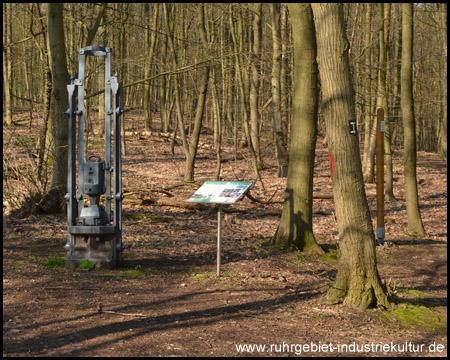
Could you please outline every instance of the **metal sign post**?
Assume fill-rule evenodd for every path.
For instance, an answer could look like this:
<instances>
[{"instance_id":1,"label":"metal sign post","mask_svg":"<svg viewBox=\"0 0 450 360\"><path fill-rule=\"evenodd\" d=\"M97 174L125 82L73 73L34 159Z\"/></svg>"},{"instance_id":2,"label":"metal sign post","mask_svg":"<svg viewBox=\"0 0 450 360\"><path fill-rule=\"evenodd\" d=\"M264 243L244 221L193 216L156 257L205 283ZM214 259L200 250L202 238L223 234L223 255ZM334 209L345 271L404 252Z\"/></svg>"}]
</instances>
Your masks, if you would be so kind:
<instances>
[{"instance_id":1,"label":"metal sign post","mask_svg":"<svg viewBox=\"0 0 450 360\"><path fill-rule=\"evenodd\" d=\"M121 85L118 81L118 73L111 77L111 47L89 46L79 50L79 62L78 79L71 75L71 83L67 86L69 99L69 108L65 113L69 118L68 163L68 182L66 195L68 224L68 239L65 247L69 252L66 264L70 266L76 266L81 260L91 260L99 267L105 267L114 268L122 259L122 230L121 203L123 198L121 176L120 121L120 117L123 112L121 108ZM89 155L85 162L84 153L85 148L84 133L85 127L84 88L86 56L105 56L105 153L103 162L99 155ZM113 154L111 152L111 120L114 127L114 143ZM89 205L85 206L85 196L89 197ZM113 183L111 183L111 175L114 171ZM104 198L104 206L101 205L101 198ZM78 139L78 157L76 147ZM77 125L76 117L78 117L78 130ZM78 174L76 164L78 160ZM110 156L113 155L113 164ZM113 201L114 207L110 207ZM76 180L78 176L78 187Z\"/></svg>"},{"instance_id":2,"label":"metal sign post","mask_svg":"<svg viewBox=\"0 0 450 360\"><path fill-rule=\"evenodd\" d=\"M222 206L220 203L218 206L218 223L217 242L217 277L220 277L221 259L221 241L222 221Z\"/></svg>"},{"instance_id":3,"label":"metal sign post","mask_svg":"<svg viewBox=\"0 0 450 360\"><path fill-rule=\"evenodd\" d=\"M385 234L384 219L384 134L385 130L384 115L384 110L381 108L377 108L377 126L376 149L376 187L377 209L377 227L376 229L377 245L384 245Z\"/></svg>"},{"instance_id":4,"label":"metal sign post","mask_svg":"<svg viewBox=\"0 0 450 360\"><path fill-rule=\"evenodd\" d=\"M221 261L221 245L222 223L222 207L226 204L232 204L241 199L250 188L252 184L251 182L221 182L207 181L186 201L191 202L198 202L218 204L218 220L217 243L217 277L220 277Z\"/></svg>"}]
</instances>

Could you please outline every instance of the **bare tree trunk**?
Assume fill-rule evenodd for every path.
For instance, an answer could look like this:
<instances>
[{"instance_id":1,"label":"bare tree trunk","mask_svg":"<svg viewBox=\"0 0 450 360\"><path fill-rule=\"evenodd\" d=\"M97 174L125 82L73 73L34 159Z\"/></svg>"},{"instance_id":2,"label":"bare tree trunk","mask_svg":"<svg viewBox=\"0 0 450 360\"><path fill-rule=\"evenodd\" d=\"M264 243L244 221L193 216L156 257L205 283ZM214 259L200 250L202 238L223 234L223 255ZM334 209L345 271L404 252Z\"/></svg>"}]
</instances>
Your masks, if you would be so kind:
<instances>
[{"instance_id":1,"label":"bare tree trunk","mask_svg":"<svg viewBox=\"0 0 450 360\"><path fill-rule=\"evenodd\" d=\"M371 129L370 130L369 143L367 157L365 166L363 176L364 181L368 183L373 183L374 181L374 171L375 161L376 139L376 121L372 121Z\"/></svg>"},{"instance_id":2,"label":"bare tree trunk","mask_svg":"<svg viewBox=\"0 0 450 360\"><path fill-rule=\"evenodd\" d=\"M12 116L12 104L11 93L12 89L11 82L12 72L11 45L11 3L3 3L3 72L4 90L5 104L4 104L6 112L5 122L9 126L13 125Z\"/></svg>"},{"instance_id":3,"label":"bare tree trunk","mask_svg":"<svg viewBox=\"0 0 450 360\"><path fill-rule=\"evenodd\" d=\"M222 91L222 122L225 132L228 136L232 136L233 132L233 124L235 120L233 116L233 85L232 81L233 57L226 57L225 54L230 43L229 43L227 35L229 34L228 29L226 29L225 21L222 17L220 20L220 45L221 67Z\"/></svg>"},{"instance_id":4,"label":"bare tree trunk","mask_svg":"<svg viewBox=\"0 0 450 360\"><path fill-rule=\"evenodd\" d=\"M166 85L167 83L167 76L162 76L159 81L159 102L161 121L161 131L165 133L169 132L170 117L168 114L166 99L166 94L168 90ZM160 55L163 59L167 57L167 50L168 34L162 34L160 43L161 45Z\"/></svg>"},{"instance_id":5,"label":"bare tree trunk","mask_svg":"<svg viewBox=\"0 0 450 360\"><path fill-rule=\"evenodd\" d=\"M217 93L216 78L215 73L213 68L213 74L210 78L211 84L212 102L212 106L214 121L214 142L216 153L216 159L217 157L215 176L216 181L220 181L221 165L221 153L222 131L222 121L223 123L222 115L222 111L220 110L219 101Z\"/></svg>"},{"instance_id":6,"label":"bare tree trunk","mask_svg":"<svg viewBox=\"0 0 450 360\"><path fill-rule=\"evenodd\" d=\"M201 74L199 94L197 101L197 105L194 126L189 146L189 155L186 160L186 165L184 179L185 182L194 182L194 177L195 161L203 118L206 100L210 70L210 66L206 65L200 70ZM205 28L204 9L204 4L199 2L198 7L199 28L198 26L200 39L203 44L204 50L206 53L208 50L208 42Z\"/></svg>"},{"instance_id":7,"label":"bare tree trunk","mask_svg":"<svg viewBox=\"0 0 450 360\"><path fill-rule=\"evenodd\" d=\"M408 230L421 235L425 233L420 214L418 199L417 179L416 170L416 137L414 111L414 104L412 82L412 67L413 45L413 3L402 3L402 51L401 74L401 108L404 130L404 165L405 187L406 204L408 220Z\"/></svg>"},{"instance_id":8,"label":"bare tree trunk","mask_svg":"<svg viewBox=\"0 0 450 360\"><path fill-rule=\"evenodd\" d=\"M180 131L181 136L186 159L188 162L190 154L188 142L186 136L184 129L185 129L182 108L181 104L180 87L178 74L174 74L174 92L176 112L178 121L178 127ZM167 5L166 3L163 3L164 16L164 20L165 30L168 36L167 37L169 48L171 52L171 60L173 69L178 69L178 57L175 48L173 37L170 30L169 23L169 15Z\"/></svg>"},{"instance_id":9,"label":"bare tree trunk","mask_svg":"<svg viewBox=\"0 0 450 360\"><path fill-rule=\"evenodd\" d=\"M447 159L447 80L448 82L447 75L447 3L442 4L438 4L441 12L440 14L441 20L441 35L442 39L443 55L444 59L442 67L441 85L442 91L442 120L440 130L440 136L441 136L439 152L444 159Z\"/></svg>"},{"instance_id":10,"label":"bare tree trunk","mask_svg":"<svg viewBox=\"0 0 450 360\"><path fill-rule=\"evenodd\" d=\"M288 176L283 209L279 226L272 241L275 246L283 248L293 247L302 251L324 253L315 241L312 226L313 180L315 148L317 136L318 90L318 72L316 58L316 42L313 18L310 4L288 4L290 17L293 30L294 48L294 108L293 112Z\"/></svg>"},{"instance_id":11,"label":"bare tree trunk","mask_svg":"<svg viewBox=\"0 0 450 360\"><path fill-rule=\"evenodd\" d=\"M273 50L272 84L272 93L273 125L274 135L275 151L278 162L278 177L286 177L288 170L288 157L286 140L287 134L283 133L284 128L282 124L281 107L281 45L280 10L280 3L270 3L271 8L272 26Z\"/></svg>"},{"instance_id":12,"label":"bare tree trunk","mask_svg":"<svg viewBox=\"0 0 450 360\"><path fill-rule=\"evenodd\" d=\"M366 134L366 141L368 137L368 145L365 144L365 154L366 154L363 171L363 178L365 182L369 183L373 183L375 179L374 176L375 159L376 141L376 121L373 119L369 135ZM376 105L369 100L368 116L372 119L372 106ZM368 75L371 79L372 73L372 65L367 69ZM369 96L372 94L371 81L370 82ZM370 119L366 119L366 126L370 123ZM370 5L372 4L367 4L368 8L368 12L370 13ZM368 16L368 14L365 15Z\"/></svg>"},{"instance_id":13,"label":"bare tree trunk","mask_svg":"<svg viewBox=\"0 0 450 360\"><path fill-rule=\"evenodd\" d=\"M157 24L159 4L153 2L152 12L153 10L153 15L151 24L152 30L151 38L149 46L149 50L146 64L145 75L146 78L150 78L152 72L153 58L156 42L157 28ZM152 128L152 115L151 102L152 86L152 82L145 82L144 93L144 106L145 128L146 131L150 131Z\"/></svg>"},{"instance_id":14,"label":"bare tree trunk","mask_svg":"<svg viewBox=\"0 0 450 360\"><path fill-rule=\"evenodd\" d=\"M128 68L126 60L125 60L127 52L126 32L125 25L127 20L129 16L129 3L122 3L123 9L120 10L124 15L124 19L121 19L122 23L120 35L120 62L121 66L120 75L122 80L125 81L128 74ZM120 130L121 134L120 138L122 155L126 156L127 152L125 132L126 117L124 112L124 114L122 114L120 124L121 128ZM122 87L121 94L121 100L122 104L120 104L120 108L126 107L129 103L128 98L129 94L129 90Z\"/></svg>"},{"instance_id":15,"label":"bare tree trunk","mask_svg":"<svg viewBox=\"0 0 450 360\"><path fill-rule=\"evenodd\" d=\"M312 3L316 30L318 61L321 82L323 107L326 124L329 150L336 159L336 166L333 179L333 191L339 234L340 259L336 279L326 296L331 303L343 302L363 309L378 305L391 307L384 290L377 269L376 262L375 241L370 214L364 187L359 151L358 138L350 134L349 121L355 121L355 110L354 93L348 57L349 45L346 36L343 8L343 4L322 4Z\"/></svg>"},{"instance_id":16,"label":"bare tree trunk","mask_svg":"<svg viewBox=\"0 0 450 360\"><path fill-rule=\"evenodd\" d=\"M380 47L379 76L379 80L378 91L381 98L380 104L383 108L385 117L384 148L384 152L386 168L386 175L385 200L388 201L392 201L396 199L393 192L393 172L392 165L391 142L391 138L388 102L386 78L387 74L386 44L387 34L388 32L385 25L385 12L388 16L389 19L390 14L390 8L389 3L386 13L384 7L384 3L379 3L380 27L380 31L379 35Z\"/></svg>"},{"instance_id":17,"label":"bare tree trunk","mask_svg":"<svg viewBox=\"0 0 450 360\"><path fill-rule=\"evenodd\" d=\"M67 157L68 135L68 121L67 116L63 114L68 109L67 86L69 82L69 76L67 68L64 33L63 16L63 3L49 3L47 11L48 27L49 51L51 62L53 87L52 91L52 95L54 111L54 156L55 160L53 166L52 188L67 186Z\"/></svg>"},{"instance_id":18,"label":"bare tree trunk","mask_svg":"<svg viewBox=\"0 0 450 360\"><path fill-rule=\"evenodd\" d=\"M257 160L249 130L248 117L248 111L247 98L248 90L246 87L245 75L243 75L242 63L237 49L242 49L243 43L243 33L242 18L240 17L238 21L238 34L240 39L239 42L234 28L232 16L230 17L231 32L235 53L235 64L237 81L241 96L241 101L243 117L243 125L245 134L247 138L248 146L252 161L252 165L255 173L255 180L260 189L264 191L264 186L259 171ZM230 14L232 15L233 7L230 5Z\"/></svg>"},{"instance_id":19,"label":"bare tree trunk","mask_svg":"<svg viewBox=\"0 0 450 360\"><path fill-rule=\"evenodd\" d=\"M400 51L401 45L401 20L397 20L395 23L396 25L394 33L393 63L392 76L391 83L393 83L392 96L392 108L393 126L391 140L391 149L396 145L396 139L398 134L400 113L400 62L401 55ZM399 18L398 14L400 13L399 8L402 4L394 4L394 18Z\"/></svg>"},{"instance_id":20,"label":"bare tree trunk","mask_svg":"<svg viewBox=\"0 0 450 360\"><path fill-rule=\"evenodd\" d=\"M63 14L63 3L49 3L47 7L47 29L48 37L44 36L43 44L37 39L37 35L32 32L32 36L40 52L44 76L44 84L45 90L43 124L40 136L40 144L39 144L37 177L40 183L39 191L30 198L31 212L42 213L53 213L62 211L64 203L63 198L66 191L67 179L67 155L68 133L68 120L64 114L68 106L67 91L66 86L69 81L66 60L64 37ZM47 193L47 163L49 160L53 160L53 168L51 188ZM42 33L44 33L43 19L39 4L30 5L31 12L35 7L39 20Z\"/></svg>"},{"instance_id":21,"label":"bare tree trunk","mask_svg":"<svg viewBox=\"0 0 450 360\"><path fill-rule=\"evenodd\" d=\"M44 80L43 122L39 137L37 144L38 154L38 173L37 175L39 182L46 178L46 166L44 165L47 161L48 151L47 145L53 143L53 131L48 131L49 127L51 130L50 117L51 103L52 81L52 77L47 45L47 38L45 35L45 28L43 22L39 3L29 5L32 12L35 7L39 21L41 32L43 34L43 44L41 44L36 34L32 33L34 41L40 53L40 57L41 61Z\"/></svg>"},{"instance_id":22,"label":"bare tree trunk","mask_svg":"<svg viewBox=\"0 0 450 360\"><path fill-rule=\"evenodd\" d=\"M196 114L194 123L194 127L189 145L189 155L186 160L186 163L184 179L185 182L194 182L194 177L195 161L203 118L204 114L206 99L209 77L210 68L207 66L202 69L201 74L200 84L199 95L197 102Z\"/></svg>"},{"instance_id":23,"label":"bare tree trunk","mask_svg":"<svg viewBox=\"0 0 450 360\"><path fill-rule=\"evenodd\" d=\"M106 8L108 4L107 3L103 3L98 13L94 24L92 28L88 29L86 41L85 46L89 46L93 44L92 43L96 35L98 29L101 23L101 21L104 15Z\"/></svg>"},{"instance_id":24,"label":"bare tree trunk","mask_svg":"<svg viewBox=\"0 0 450 360\"><path fill-rule=\"evenodd\" d=\"M367 2L366 6L365 27L365 46L367 47L366 54L365 63L366 71L364 77L366 90L365 95L365 108L364 131L364 146L363 159L362 163L365 170L368 158L371 128L371 121L372 99L372 78L371 74L372 62L372 46L370 46L371 40L371 4Z\"/></svg>"},{"instance_id":25,"label":"bare tree trunk","mask_svg":"<svg viewBox=\"0 0 450 360\"><path fill-rule=\"evenodd\" d=\"M262 4L257 2L254 6L253 37L252 51L251 68L250 92L249 96L250 114L249 128L253 146L256 154L258 166L259 170L263 167L260 153L259 114L258 106L259 98L260 79L261 47L261 14Z\"/></svg>"},{"instance_id":26,"label":"bare tree trunk","mask_svg":"<svg viewBox=\"0 0 450 360\"><path fill-rule=\"evenodd\" d=\"M291 33L289 26L289 20L287 4L281 4L281 59L280 80L280 84L281 100L280 107L282 130L283 134L288 138L290 122L290 113L288 109L289 108L291 95L290 94L290 85L288 80L289 60L289 52L288 48L290 45L290 41L289 37Z\"/></svg>"}]
</instances>

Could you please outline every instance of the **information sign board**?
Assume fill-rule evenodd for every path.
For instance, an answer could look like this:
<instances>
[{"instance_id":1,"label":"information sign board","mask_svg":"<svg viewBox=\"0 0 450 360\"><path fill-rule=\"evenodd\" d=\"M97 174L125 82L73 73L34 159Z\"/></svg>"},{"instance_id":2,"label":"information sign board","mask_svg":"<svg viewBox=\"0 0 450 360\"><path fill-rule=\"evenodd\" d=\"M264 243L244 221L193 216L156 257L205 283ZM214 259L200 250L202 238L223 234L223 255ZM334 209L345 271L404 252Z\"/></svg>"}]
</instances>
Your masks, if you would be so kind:
<instances>
[{"instance_id":1,"label":"information sign board","mask_svg":"<svg viewBox=\"0 0 450 360\"><path fill-rule=\"evenodd\" d=\"M241 199L246 192L252 184L251 182L225 182L207 181L186 201L191 202L206 202L220 204L232 204Z\"/></svg>"}]
</instances>

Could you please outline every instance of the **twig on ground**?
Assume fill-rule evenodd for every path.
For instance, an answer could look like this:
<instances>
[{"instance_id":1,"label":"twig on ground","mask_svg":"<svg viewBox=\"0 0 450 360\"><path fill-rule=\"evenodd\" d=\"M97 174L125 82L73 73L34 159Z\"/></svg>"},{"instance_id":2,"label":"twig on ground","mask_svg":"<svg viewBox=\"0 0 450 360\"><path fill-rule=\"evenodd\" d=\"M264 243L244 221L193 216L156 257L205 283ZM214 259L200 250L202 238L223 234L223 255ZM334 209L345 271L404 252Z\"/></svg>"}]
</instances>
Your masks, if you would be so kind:
<instances>
[{"instance_id":1,"label":"twig on ground","mask_svg":"<svg viewBox=\"0 0 450 360\"><path fill-rule=\"evenodd\" d=\"M126 316L131 316L140 317L145 316L141 313L125 313L117 312L113 311L103 310L101 305L99 305L97 309L98 312L101 313L113 314L117 315Z\"/></svg>"}]
</instances>

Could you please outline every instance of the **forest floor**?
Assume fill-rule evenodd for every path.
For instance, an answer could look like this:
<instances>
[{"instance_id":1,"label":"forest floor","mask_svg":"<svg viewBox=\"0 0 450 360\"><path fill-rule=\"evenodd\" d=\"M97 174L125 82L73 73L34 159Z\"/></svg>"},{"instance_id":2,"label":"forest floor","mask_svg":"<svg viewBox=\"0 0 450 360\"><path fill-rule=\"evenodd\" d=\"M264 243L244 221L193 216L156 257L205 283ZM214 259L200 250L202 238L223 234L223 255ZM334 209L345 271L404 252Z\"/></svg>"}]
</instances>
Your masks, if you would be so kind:
<instances>
[{"instance_id":1,"label":"forest floor","mask_svg":"<svg viewBox=\"0 0 450 360\"><path fill-rule=\"evenodd\" d=\"M170 152L171 139L156 133L148 136L127 135L127 155L123 157L123 188L125 193L123 225L124 263L117 269L70 269L60 265L67 254L63 247L67 238L66 215L19 216L12 212L4 193L3 220L3 356L269 356L292 355L326 356L447 356L447 164L431 153L418 152L418 176L421 214L427 234L424 238L408 233L401 151L394 153L395 202L385 203L386 225L386 245L377 247L378 268L383 282L389 283L398 309L389 312L378 309L362 311L342 305L326 305L323 297L336 275L338 234L332 199L314 199L314 231L317 241L329 251L322 256L272 250L264 245L275 233L280 215L263 215L264 210L281 208L286 180L277 178L272 143L266 138L262 145L263 159L267 167L261 173L266 193L252 188L251 196L273 202L262 205L246 198L228 208L239 211L225 214L222 232L222 277L216 277L217 212L158 205L158 201L165 198L185 201L199 186L181 185L185 158L179 141L175 148L175 157ZM222 178L231 181L250 181L254 178L247 149L238 149L236 159L233 147L223 140ZM36 137L39 125L34 123L31 133L24 119L12 130L4 128L4 157L26 159L21 144ZM202 132L195 173L199 184L214 177L216 158L211 131ZM318 193L332 193L327 149L319 139L317 146L314 191ZM376 206L375 184L367 184L366 189L374 227ZM91 136L94 145L102 143L100 138ZM12 141L11 132L23 141ZM21 185L18 181L16 191L21 191Z\"/></svg>"}]
</instances>

